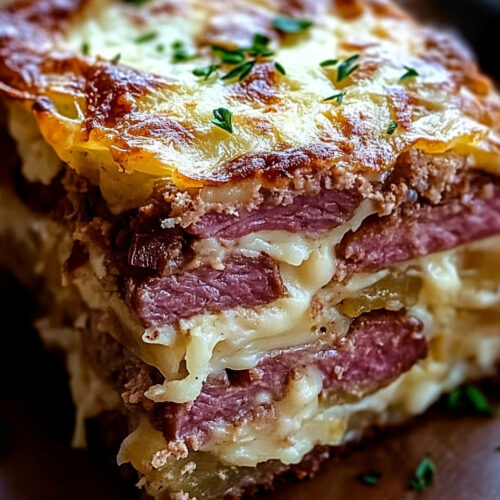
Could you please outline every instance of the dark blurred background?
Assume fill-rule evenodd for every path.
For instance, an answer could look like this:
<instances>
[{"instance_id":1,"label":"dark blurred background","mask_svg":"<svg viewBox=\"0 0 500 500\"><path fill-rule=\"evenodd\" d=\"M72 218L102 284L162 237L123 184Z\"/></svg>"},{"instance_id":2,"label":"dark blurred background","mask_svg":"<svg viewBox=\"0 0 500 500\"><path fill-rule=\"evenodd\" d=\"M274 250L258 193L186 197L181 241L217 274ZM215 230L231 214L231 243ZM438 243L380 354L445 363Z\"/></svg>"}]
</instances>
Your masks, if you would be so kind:
<instances>
[{"instance_id":1,"label":"dark blurred background","mask_svg":"<svg viewBox=\"0 0 500 500\"><path fill-rule=\"evenodd\" d=\"M499 82L500 78L500 59L499 55L500 41L500 0L399 0L400 3L420 17L434 24L440 24L455 28L474 50L478 58L482 68Z\"/></svg>"}]
</instances>

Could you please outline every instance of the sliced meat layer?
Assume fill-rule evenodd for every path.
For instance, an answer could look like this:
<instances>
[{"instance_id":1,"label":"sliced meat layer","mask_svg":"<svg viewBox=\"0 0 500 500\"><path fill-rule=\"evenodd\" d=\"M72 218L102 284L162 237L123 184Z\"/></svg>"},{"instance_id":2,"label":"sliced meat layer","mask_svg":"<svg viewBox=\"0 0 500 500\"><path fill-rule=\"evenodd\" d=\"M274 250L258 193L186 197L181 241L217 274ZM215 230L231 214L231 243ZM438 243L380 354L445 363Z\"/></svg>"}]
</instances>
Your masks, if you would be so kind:
<instances>
[{"instance_id":1,"label":"sliced meat layer","mask_svg":"<svg viewBox=\"0 0 500 500\"><path fill-rule=\"evenodd\" d=\"M131 304L137 314L146 326L155 326L171 324L181 319L199 314L225 310L240 306L250 308L269 303L284 295L285 291L276 262L267 256L263 255L257 258L235 257L224 262L224 269L220 270L208 266L204 266L189 270L181 274L161 277L152 277L134 285L131 295Z\"/></svg>"},{"instance_id":2,"label":"sliced meat layer","mask_svg":"<svg viewBox=\"0 0 500 500\"><path fill-rule=\"evenodd\" d=\"M283 230L295 233L303 232L309 234L315 234L327 229L332 229L346 222L352 215L360 201L360 195L352 191L327 190L314 196L298 195L289 205L262 206L254 210L241 209L237 215L223 214L214 212L206 214L196 223L189 228L190 233L203 238L212 237L231 239L238 238L254 232L265 230Z\"/></svg>"},{"instance_id":3,"label":"sliced meat layer","mask_svg":"<svg viewBox=\"0 0 500 500\"><path fill-rule=\"evenodd\" d=\"M227 371L217 376L211 376L204 385L200 395L193 403L157 405L156 410L156 420L160 419L162 429L169 439L189 439L191 444L201 444L207 440L214 425L222 423L234 423L243 418L251 418L264 414L273 415L273 402L279 401L285 394L290 378L300 376L306 367L314 366L323 376L324 395L334 401L344 401L359 398L386 385L427 355L427 342L421 333L422 325L418 319L406 315L405 311L397 312L377 311L362 315L354 320L348 333L342 340L329 345L323 343L282 350L269 355L252 370L237 372Z\"/></svg>"},{"instance_id":4,"label":"sliced meat layer","mask_svg":"<svg viewBox=\"0 0 500 500\"><path fill-rule=\"evenodd\" d=\"M381 218L373 216L365 221L358 230L347 234L336 250L339 261L337 276L342 279L358 271L374 272L413 258L453 248L461 244L498 234L500 234L500 180L492 177L481 176L474 180L469 191L463 196L449 199L440 205L432 205L421 203L403 207L389 216Z\"/></svg>"}]
</instances>

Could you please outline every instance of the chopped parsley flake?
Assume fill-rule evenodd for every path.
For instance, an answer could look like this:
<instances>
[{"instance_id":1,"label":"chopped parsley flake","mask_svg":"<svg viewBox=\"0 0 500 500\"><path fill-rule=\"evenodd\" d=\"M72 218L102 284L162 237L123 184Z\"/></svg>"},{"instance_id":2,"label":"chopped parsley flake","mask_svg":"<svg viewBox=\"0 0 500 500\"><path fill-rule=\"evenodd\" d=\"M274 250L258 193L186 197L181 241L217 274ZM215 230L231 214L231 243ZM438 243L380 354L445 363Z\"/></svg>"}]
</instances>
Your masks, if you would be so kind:
<instances>
[{"instance_id":1,"label":"chopped parsley flake","mask_svg":"<svg viewBox=\"0 0 500 500\"><path fill-rule=\"evenodd\" d=\"M244 80L251 72L256 63L263 59L275 54L268 47L270 40L267 36L260 34L255 34L251 46L246 48L242 47L234 49L228 49L218 46L212 46L212 51L221 58L221 62L230 65L235 65L237 66L220 78L223 80L232 80L237 78L240 81ZM276 68L284 74L284 67L278 64L280 69ZM253 57L247 60L247 56Z\"/></svg>"},{"instance_id":2,"label":"chopped parsley flake","mask_svg":"<svg viewBox=\"0 0 500 500\"><path fill-rule=\"evenodd\" d=\"M193 70L193 74L198 77L203 77L204 80L208 80L208 78L220 67L218 66L220 65L212 64L205 67L196 68Z\"/></svg>"},{"instance_id":3,"label":"chopped parsley flake","mask_svg":"<svg viewBox=\"0 0 500 500\"><path fill-rule=\"evenodd\" d=\"M434 462L430 456L426 456L420 463L416 468L413 477L410 479L409 486L412 489L420 492L425 490L428 487L433 484L436 474L436 467Z\"/></svg>"},{"instance_id":4,"label":"chopped parsley flake","mask_svg":"<svg viewBox=\"0 0 500 500\"><path fill-rule=\"evenodd\" d=\"M135 38L134 41L137 45L138 44L146 43L153 40L157 38L158 34L158 33L154 31L150 31L152 32L145 33Z\"/></svg>"},{"instance_id":5,"label":"chopped parsley flake","mask_svg":"<svg viewBox=\"0 0 500 500\"><path fill-rule=\"evenodd\" d=\"M261 60L275 55L273 51L268 48L270 40L267 36L258 33L253 36L252 44L248 47L240 47L228 49L219 45L212 45L212 51L215 55L220 57L221 63L236 67L220 78L223 80L233 80L237 78L239 82L243 81L252 71L256 63L261 62ZM276 69L285 75L285 70L281 64L275 63ZM195 74L198 76L205 76L200 67ZM252 59L246 59L249 55Z\"/></svg>"},{"instance_id":6,"label":"chopped parsley flake","mask_svg":"<svg viewBox=\"0 0 500 500\"><path fill-rule=\"evenodd\" d=\"M121 58L121 53L117 53L111 60L110 62L113 64L118 64Z\"/></svg>"},{"instance_id":7,"label":"chopped parsley flake","mask_svg":"<svg viewBox=\"0 0 500 500\"><path fill-rule=\"evenodd\" d=\"M277 71L281 73L282 75L286 75L286 71L284 67L279 62L275 62L274 65Z\"/></svg>"},{"instance_id":8,"label":"chopped parsley flake","mask_svg":"<svg viewBox=\"0 0 500 500\"><path fill-rule=\"evenodd\" d=\"M81 51L84 55L88 56L90 52L90 46L89 42L85 41L83 41L81 47Z\"/></svg>"},{"instance_id":9,"label":"chopped parsley flake","mask_svg":"<svg viewBox=\"0 0 500 500\"><path fill-rule=\"evenodd\" d=\"M335 101L340 105L343 101L344 98L346 94L346 92L340 92L324 99L323 101L326 102L331 101Z\"/></svg>"},{"instance_id":10,"label":"chopped parsley flake","mask_svg":"<svg viewBox=\"0 0 500 500\"><path fill-rule=\"evenodd\" d=\"M157 53L158 52L163 53L165 50L165 45L161 43L156 46Z\"/></svg>"},{"instance_id":11,"label":"chopped parsley flake","mask_svg":"<svg viewBox=\"0 0 500 500\"><path fill-rule=\"evenodd\" d=\"M232 122L232 113L228 109L224 108L218 108L213 110L214 119L211 120L211 123L230 133L233 133Z\"/></svg>"},{"instance_id":12,"label":"chopped parsley flake","mask_svg":"<svg viewBox=\"0 0 500 500\"><path fill-rule=\"evenodd\" d=\"M371 485L372 486L377 485L381 477L381 472L375 471L371 471L367 473L359 475L358 478L361 482L367 485Z\"/></svg>"},{"instance_id":13,"label":"chopped parsley flake","mask_svg":"<svg viewBox=\"0 0 500 500\"><path fill-rule=\"evenodd\" d=\"M143 5L145 4L147 0L125 0L125 3L133 4L139 6Z\"/></svg>"},{"instance_id":14,"label":"chopped parsley flake","mask_svg":"<svg viewBox=\"0 0 500 500\"><path fill-rule=\"evenodd\" d=\"M337 82L340 82L350 76L355 70L359 68L359 65L355 64L359 58L359 54L356 54L339 63L337 77Z\"/></svg>"},{"instance_id":15,"label":"chopped parsley flake","mask_svg":"<svg viewBox=\"0 0 500 500\"><path fill-rule=\"evenodd\" d=\"M264 47L268 45L270 41L269 37L265 35L258 33L254 35L253 40L253 45L251 46L256 46L260 45Z\"/></svg>"},{"instance_id":16,"label":"chopped parsley flake","mask_svg":"<svg viewBox=\"0 0 500 500\"><path fill-rule=\"evenodd\" d=\"M189 51L184 42L180 41L175 41L172 45L173 53L171 61L175 63L187 61L196 58L197 54Z\"/></svg>"},{"instance_id":17,"label":"chopped parsley flake","mask_svg":"<svg viewBox=\"0 0 500 500\"><path fill-rule=\"evenodd\" d=\"M329 59L322 61L320 64L321 67L329 67L334 66L339 62L338 59Z\"/></svg>"},{"instance_id":18,"label":"chopped parsley flake","mask_svg":"<svg viewBox=\"0 0 500 500\"><path fill-rule=\"evenodd\" d=\"M275 29L284 33L295 34L303 32L309 28L313 25L313 21L308 19L302 19L286 17L278 17L273 19L272 24Z\"/></svg>"},{"instance_id":19,"label":"chopped parsley flake","mask_svg":"<svg viewBox=\"0 0 500 500\"><path fill-rule=\"evenodd\" d=\"M394 133L398 126L397 122L393 121L391 121L387 129L387 134L391 135Z\"/></svg>"},{"instance_id":20,"label":"chopped parsley flake","mask_svg":"<svg viewBox=\"0 0 500 500\"><path fill-rule=\"evenodd\" d=\"M264 57L268 57L274 55L274 52L269 49L268 47L270 39L264 35L259 34L255 34L253 38L253 42L251 46L246 50L249 55L256 57L260 56Z\"/></svg>"},{"instance_id":21,"label":"chopped parsley flake","mask_svg":"<svg viewBox=\"0 0 500 500\"><path fill-rule=\"evenodd\" d=\"M464 386L455 389L449 393L447 402L449 408L455 411L473 410L477 413L488 416L492 416L495 415L495 410L489 403L487 398L481 390L474 386Z\"/></svg>"},{"instance_id":22,"label":"chopped parsley flake","mask_svg":"<svg viewBox=\"0 0 500 500\"><path fill-rule=\"evenodd\" d=\"M233 79L238 78L238 82L244 80L249 74L252 70L256 62L255 60L250 60L236 67L221 78L223 80L229 80Z\"/></svg>"},{"instance_id":23,"label":"chopped parsley flake","mask_svg":"<svg viewBox=\"0 0 500 500\"><path fill-rule=\"evenodd\" d=\"M236 49L232 50L216 45L212 45L212 51L217 55L218 55L223 63L234 65L236 64L240 64L245 61L245 57L244 53L242 49Z\"/></svg>"},{"instance_id":24,"label":"chopped parsley flake","mask_svg":"<svg viewBox=\"0 0 500 500\"><path fill-rule=\"evenodd\" d=\"M408 66L404 66L404 67L406 70L406 72L401 76L400 81L402 81L406 80L410 78L419 76L419 74L417 70L413 68Z\"/></svg>"}]
</instances>

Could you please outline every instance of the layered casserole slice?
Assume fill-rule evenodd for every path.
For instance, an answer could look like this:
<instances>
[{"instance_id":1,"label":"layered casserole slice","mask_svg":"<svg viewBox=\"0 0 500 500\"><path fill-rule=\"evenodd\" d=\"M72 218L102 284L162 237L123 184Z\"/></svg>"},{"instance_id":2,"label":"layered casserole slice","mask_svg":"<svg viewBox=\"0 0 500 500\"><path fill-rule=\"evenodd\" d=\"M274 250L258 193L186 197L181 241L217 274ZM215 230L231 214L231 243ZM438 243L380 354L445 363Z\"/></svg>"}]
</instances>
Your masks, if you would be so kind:
<instances>
[{"instance_id":1,"label":"layered casserole slice","mask_svg":"<svg viewBox=\"0 0 500 500\"><path fill-rule=\"evenodd\" d=\"M77 413L74 445L85 445L85 419L110 411L119 412L129 425L118 455L118 464L130 463L138 472L138 486L153 498L218 498L252 492L290 469L302 476L314 470L330 449L358 438L370 427L399 422L424 411L444 393L469 380L492 375L500 358L500 99L466 50L447 35L420 26L386 0L161 0L139 1L81 0L25 0L10 2L0 10L0 92L2 99L2 151L0 178L0 260L38 295L43 314L36 325L46 344L64 349Z\"/></svg>"}]
</instances>

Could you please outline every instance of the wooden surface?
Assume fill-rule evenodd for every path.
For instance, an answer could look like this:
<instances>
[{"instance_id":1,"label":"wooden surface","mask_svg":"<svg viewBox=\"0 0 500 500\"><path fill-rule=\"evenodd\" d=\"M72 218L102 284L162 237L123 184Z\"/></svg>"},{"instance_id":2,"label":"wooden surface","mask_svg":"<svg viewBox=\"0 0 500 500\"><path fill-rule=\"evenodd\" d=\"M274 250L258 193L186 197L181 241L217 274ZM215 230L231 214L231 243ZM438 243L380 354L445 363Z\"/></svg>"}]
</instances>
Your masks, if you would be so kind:
<instances>
[{"instance_id":1,"label":"wooden surface","mask_svg":"<svg viewBox=\"0 0 500 500\"><path fill-rule=\"evenodd\" d=\"M72 450L69 446L71 436L73 411L63 367L57 357L44 351L27 322L32 310L28 297L18 300L19 296L12 292L11 284L0 279L0 312L2 320L2 346L0 353L0 500L130 500L134 495L120 480L101 449L90 452ZM262 495L262 499L271 498L278 500L385 500L415 498L430 500L500 500L500 418L486 418L451 414L439 406L411 423L350 451L343 459L327 462L313 481L285 485L272 494ZM469 39L479 53L482 65L498 78L500 74L497 51L500 1L492 0L435 1L405 0L408 5L431 18L447 23L455 23ZM421 494L408 491L407 484L414 468L425 454L431 454L437 465L437 480L430 489ZM383 473L378 486L367 486L357 481L357 476L373 469ZM500 404L500 388L492 386L488 392L496 404ZM487 4L493 5L498 11L486 9ZM14 324L9 318L23 318Z\"/></svg>"},{"instance_id":2,"label":"wooden surface","mask_svg":"<svg viewBox=\"0 0 500 500\"><path fill-rule=\"evenodd\" d=\"M481 417L451 415L441 404L427 414L408 425L397 429L350 452L340 460L326 463L316 478L308 483L299 483L284 486L273 498L277 500L309 500L314 498L328 500L386 500L409 499L442 500L487 500L500 499L500 420ZM418 463L427 453L433 458L437 466L437 476L434 485L421 494L408 490L408 481ZM358 474L368 473L372 469L383 473L377 486L366 486L357 479ZM491 398L498 398L498 387L489 390Z\"/></svg>"}]
</instances>

